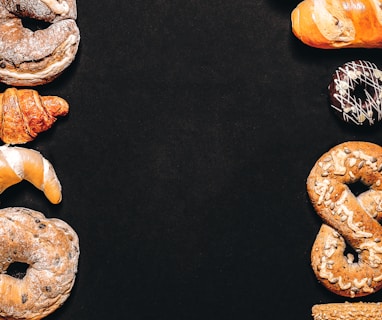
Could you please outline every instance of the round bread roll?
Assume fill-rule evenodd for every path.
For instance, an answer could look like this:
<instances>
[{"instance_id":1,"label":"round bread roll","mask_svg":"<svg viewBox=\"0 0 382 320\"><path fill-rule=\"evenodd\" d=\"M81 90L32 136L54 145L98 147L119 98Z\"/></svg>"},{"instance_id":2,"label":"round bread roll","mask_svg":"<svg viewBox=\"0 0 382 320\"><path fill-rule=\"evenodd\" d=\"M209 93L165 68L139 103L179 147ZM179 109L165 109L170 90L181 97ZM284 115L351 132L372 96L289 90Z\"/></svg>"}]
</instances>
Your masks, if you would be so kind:
<instances>
[{"instance_id":1,"label":"round bread roll","mask_svg":"<svg viewBox=\"0 0 382 320\"><path fill-rule=\"evenodd\" d=\"M44 318L62 305L69 296L75 280L79 256L79 242L77 234L68 224L61 220L53 218L49 219L39 212L30 209L19 207L0 209L0 319L25 320L30 319L36 320ZM21 263L29 265L24 276L14 276L7 274L7 270L14 263Z\"/></svg>"},{"instance_id":2,"label":"round bread roll","mask_svg":"<svg viewBox=\"0 0 382 320\"><path fill-rule=\"evenodd\" d=\"M80 39L80 33L76 22L77 12L75 0L62 1L52 0L34 0L30 1L22 0L0 0L0 40L0 81L9 85L18 86L32 86L41 85L52 81L60 75L73 61L78 50ZM49 25L45 28L34 30L23 26L23 22L27 18L45 22Z\"/></svg>"}]
</instances>

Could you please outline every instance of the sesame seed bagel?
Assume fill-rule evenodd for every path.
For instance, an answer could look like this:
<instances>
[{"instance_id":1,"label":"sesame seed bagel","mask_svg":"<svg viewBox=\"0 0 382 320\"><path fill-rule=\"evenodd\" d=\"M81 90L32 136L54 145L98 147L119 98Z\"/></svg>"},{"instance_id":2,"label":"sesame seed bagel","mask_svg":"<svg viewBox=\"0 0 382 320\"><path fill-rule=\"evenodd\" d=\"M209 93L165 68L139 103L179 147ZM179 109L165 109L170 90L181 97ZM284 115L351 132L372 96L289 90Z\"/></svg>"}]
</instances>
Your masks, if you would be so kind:
<instances>
[{"instance_id":1,"label":"sesame seed bagel","mask_svg":"<svg viewBox=\"0 0 382 320\"><path fill-rule=\"evenodd\" d=\"M75 0L60 1L56 0L0 0L0 40L0 81L13 86L32 86L41 85L52 81L60 75L73 61L78 50L80 38L80 33L76 22L77 12ZM26 18L47 22L48 26L34 31L24 26L22 20Z\"/></svg>"},{"instance_id":2,"label":"sesame seed bagel","mask_svg":"<svg viewBox=\"0 0 382 320\"><path fill-rule=\"evenodd\" d=\"M352 298L368 295L382 288L382 227L378 222L382 217L382 148L374 143L353 141L339 144L321 156L312 169L307 180L307 190L314 208L323 221L322 225L314 243L311 253L311 264L317 278L327 289L339 295ZM356 182L362 182L368 190L356 196L351 190L351 185ZM356 257L350 253L345 256L347 244L352 247L358 256Z\"/></svg>"},{"instance_id":3,"label":"sesame seed bagel","mask_svg":"<svg viewBox=\"0 0 382 320\"><path fill-rule=\"evenodd\" d=\"M69 296L75 280L79 255L79 242L75 231L64 221L54 218L48 219L42 213L25 208L13 208L0 209L0 315L0 319L31 319L36 320L44 318L62 305ZM25 263L29 265L24 278L17 277L7 274L7 270L13 262Z\"/></svg>"}]
</instances>

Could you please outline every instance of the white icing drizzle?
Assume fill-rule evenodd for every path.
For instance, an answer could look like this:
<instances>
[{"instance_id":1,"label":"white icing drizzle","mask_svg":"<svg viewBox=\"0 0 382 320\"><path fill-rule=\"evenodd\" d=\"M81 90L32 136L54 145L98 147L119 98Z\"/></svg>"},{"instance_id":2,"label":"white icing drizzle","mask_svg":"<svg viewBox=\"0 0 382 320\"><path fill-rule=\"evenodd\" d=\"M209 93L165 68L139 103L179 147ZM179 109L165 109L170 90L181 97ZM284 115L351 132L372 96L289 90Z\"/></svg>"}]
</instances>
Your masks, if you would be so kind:
<instances>
[{"instance_id":1,"label":"white icing drizzle","mask_svg":"<svg viewBox=\"0 0 382 320\"><path fill-rule=\"evenodd\" d=\"M373 281L377 282L382 280L382 275L372 278L364 277L360 279L356 278L352 279L352 281L345 281L341 275L337 276L332 272L335 262L330 258L335 254L339 247L339 240L344 241L343 238L337 234L330 235L326 237L323 250L323 253L320 259L319 270L319 274L320 278L328 280L331 284L336 285L342 290L350 290L351 297L354 297L357 292L361 290L366 293L371 293L375 290L371 286ZM376 267L378 267L379 257L375 255L376 252L380 253L381 248L377 247L374 243L370 242L370 246L365 245L364 249L371 250L370 256L376 259ZM354 264L354 258L351 254L347 260L348 265ZM375 251L372 249L375 248Z\"/></svg>"},{"instance_id":2,"label":"white icing drizzle","mask_svg":"<svg viewBox=\"0 0 382 320\"><path fill-rule=\"evenodd\" d=\"M356 223L353 221L354 216L354 212L350 210L342 203L341 203L338 208L336 214L341 216L341 221L343 222L347 222L348 227L353 231L353 236L357 238L368 238L372 237L372 234L368 232L363 231L361 227L363 226L359 223L360 222ZM341 198L345 199L348 195L348 191L344 191L341 197Z\"/></svg>"},{"instance_id":3,"label":"white icing drizzle","mask_svg":"<svg viewBox=\"0 0 382 320\"><path fill-rule=\"evenodd\" d=\"M345 174L347 170L345 166L345 161L347 157L346 151L340 150L335 151L332 152L332 158L334 162L334 172L332 172L336 175L345 175Z\"/></svg>"},{"instance_id":4,"label":"white icing drizzle","mask_svg":"<svg viewBox=\"0 0 382 320\"><path fill-rule=\"evenodd\" d=\"M361 244L360 247L361 250L368 250L369 254L369 258L368 258L371 267L378 268L382 263L382 258L376 254L382 254L382 247L379 245L374 241L368 241Z\"/></svg>"},{"instance_id":5,"label":"white icing drizzle","mask_svg":"<svg viewBox=\"0 0 382 320\"><path fill-rule=\"evenodd\" d=\"M382 95L382 71L378 69L376 65L368 61L356 60L347 63L337 69L333 78L333 82L330 86L335 91L331 98L331 107L341 114L344 121L360 125L367 123L371 125L382 119L382 105L381 101ZM357 87L363 87L364 99L353 95Z\"/></svg>"},{"instance_id":6,"label":"white icing drizzle","mask_svg":"<svg viewBox=\"0 0 382 320\"><path fill-rule=\"evenodd\" d=\"M325 195L326 195L329 188L330 182L329 180L324 180L321 182L316 182L315 187L314 185L314 190L319 196L319 200L318 198L317 204L320 205L322 204L324 199L325 199Z\"/></svg>"},{"instance_id":7,"label":"white icing drizzle","mask_svg":"<svg viewBox=\"0 0 382 320\"><path fill-rule=\"evenodd\" d=\"M349 290L350 297L355 297L358 292L369 293L374 292L373 283L382 281L382 240L366 229L362 222L355 220L355 212L348 207L348 202L351 192L349 188L342 189L341 193L337 193L333 196L336 175L348 183L354 179L362 179L358 170L368 166L367 170L375 172L380 171L381 167L376 158L360 150L351 150L347 148L342 149L333 150L316 163L322 172L315 181L313 187L313 191L317 195L316 202L318 206L323 206L327 212L331 214L337 223L345 224L355 239L361 239L360 246L354 249L360 254L358 262L354 262L354 257L351 253L338 263L353 266L361 271L363 263L374 270L371 275L351 278L342 276L334 270L338 270L336 257L343 254L343 247L340 243L346 243L343 238L334 228L331 235L327 235L322 239L323 247L314 247L315 252L319 253L319 262L316 268L320 278L325 279L331 284L337 286L341 290ZM368 210L377 212L364 212L374 218L378 215L378 211L382 210L382 191L371 189L372 191L357 199L362 208L367 204L374 206ZM376 179L374 186L379 188L382 179Z\"/></svg>"}]
</instances>

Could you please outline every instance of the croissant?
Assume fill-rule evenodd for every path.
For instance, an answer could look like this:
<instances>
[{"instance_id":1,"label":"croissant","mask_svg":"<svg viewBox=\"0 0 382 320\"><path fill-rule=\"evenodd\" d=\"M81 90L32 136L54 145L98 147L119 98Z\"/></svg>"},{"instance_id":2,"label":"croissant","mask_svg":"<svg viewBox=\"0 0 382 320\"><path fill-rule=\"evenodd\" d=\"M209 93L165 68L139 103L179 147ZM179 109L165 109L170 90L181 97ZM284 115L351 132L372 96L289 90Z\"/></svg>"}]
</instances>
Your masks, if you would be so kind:
<instances>
[{"instance_id":1,"label":"croissant","mask_svg":"<svg viewBox=\"0 0 382 320\"><path fill-rule=\"evenodd\" d=\"M34 140L39 133L48 130L56 120L58 116L63 116L67 114L69 110L69 105L64 99L56 96L40 96L37 91L29 89L23 89L9 88L0 94L0 139L7 144L22 144Z\"/></svg>"},{"instance_id":2,"label":"croissant","mask_svg":"<svg viewBox=\"0 0 382 320\"><path fill-rule=\"evenodd\" d=\"M323 49L335 49L348 47L359 48L382 48L382 9L380 5L380 1L374 0L304 0L291 12L292 30L294 35L304 43L310 46Z\"/></svg>"},{"instance_id":3,"label":"croissant","mask_svg":"<svg viewBox=\"0 0 382 320\"><path fill-rule=\"evenodd\" d=\"M0 148L0 194L4 192L7 188L24 180L29 182L44 193L47 198L52 204L59 204L62 198L61 189L61 185L58 179L52 164L37 151L31 149L20 147L15 147L6 145L2 145Z\"/></svg>"}]
</instances>

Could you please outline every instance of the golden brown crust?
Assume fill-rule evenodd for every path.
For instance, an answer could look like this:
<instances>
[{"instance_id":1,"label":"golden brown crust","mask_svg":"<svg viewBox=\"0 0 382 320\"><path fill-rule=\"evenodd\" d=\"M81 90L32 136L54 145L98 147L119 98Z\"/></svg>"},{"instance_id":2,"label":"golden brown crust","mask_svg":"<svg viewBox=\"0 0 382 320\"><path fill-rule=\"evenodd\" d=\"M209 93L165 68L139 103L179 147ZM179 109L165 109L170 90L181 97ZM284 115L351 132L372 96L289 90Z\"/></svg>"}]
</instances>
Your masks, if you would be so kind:
<instances>
[{"instance_id":1,"label":"golden brown crust","mask_svg":"<svg viewBox=\"0 0 382 320\"><path fill-rule=\"evenodd\" d=\"M34 86L50 82L60 75L73 61L78 50L80 35L76 22L76 1L38 0L30 1L20 0L8 1L0 0L0 32L2 36L0 40L0 81L10 85L19 86ZM23 16L52 23L47 28L33 31L23 26L22 21Z\"/></svg>"},{"instance_id":2,"label":"golden brown crust","mask_svg":"<svg viewBox=\"0 0 382 320\"><path fill-rule=\"evenodd\" d=\"M23 180L29 181L31 183L37 188L43 191L48 200L54 204L60 203L62 198L61 185L57 177L52 164L37 151L30 149L19 147L11 147L6 145L0 146L0 194L9 187Z\"/></svg>"},{"instance_id":3,"label":"golden brown crust","mask_svg":"<svg viewBox=\"0 0 382 320\"><path fill-rule=\"evenodd\" d=\"M382 208L382 148L374 143L356 142L346 142L336 146L320 157L312 169L307 180L307 190L314 208L324 222L317 236L313 246L311 256L313 269L319 281L329 290L339 295L353 298L370 294L382 288L382 228L377 220L381 218ZM348 186L359 180L370 189L356 197ZM358 254L358 260L351 255L344 256L347 242Z\"/></svg>"},{"instance_id":4,"label":"golden brown crust","mask_svg":"<svg viewBox=\"0 0 382 320\"><path fill-rule=\"evenodd\" d=\"M377 48L382 48L382 10L379 5L379 1L371 0L359 0L355 1L345 0L303 0L292 12L291 17L293 33L304 43L311 46L324 49L332 49L348 47Z\"/></svg>"},{"instance_id":5,"label":"golden brown crust","mask_svg":"<svg viewBox=\"0 0 382 320\"><path fill-rule=\"evenodd\" d=\"M54 96L47 96L43 97L39 95L37 91L29 89L23 89L9 88L0 94L0 112L2 117L0 123L0 139L7 144L23 144L32 141L40 133L49 129L55 122L58 116L65 116L69 110L69 105L64 99Z\"/></svg>"},{"instance_id":6,"label":"golden brown crust","mask_svg":"<svg viewBox=\"0 0 382 320\"><path fill-rule=\"evenodd\" d=\"M79 242L77 234L67 223L59 219L48 219L42 213L25 208L7 208L0 211L0 319L10 319L37 320L45 317L61 306L69 296L74 283L77 270L79 254ZM7 269L14 262L21 262L29 265L25 275L22 279L7 274Z\"/></svg>"},{"instance_id":7,"label":"golden brown crust","mask_svg":"<svg viewBox=\"0 0 382 320\"><path fill-rule=\"evenodd\" d=\"M346 320L378 320L382 319L382 303L351 303L347 302L345 303L335 303L314 305L312 308L312 315L314 320L339 320L337 319Z\"/></svg>"}]
</instances>

